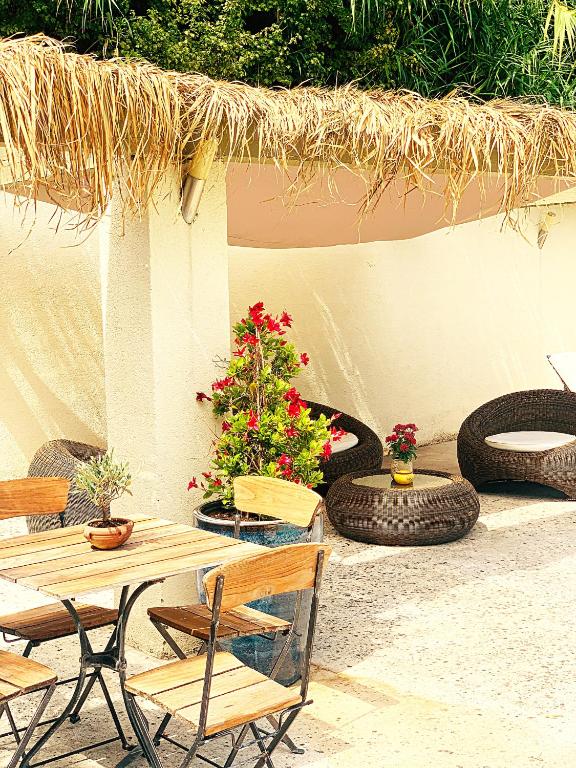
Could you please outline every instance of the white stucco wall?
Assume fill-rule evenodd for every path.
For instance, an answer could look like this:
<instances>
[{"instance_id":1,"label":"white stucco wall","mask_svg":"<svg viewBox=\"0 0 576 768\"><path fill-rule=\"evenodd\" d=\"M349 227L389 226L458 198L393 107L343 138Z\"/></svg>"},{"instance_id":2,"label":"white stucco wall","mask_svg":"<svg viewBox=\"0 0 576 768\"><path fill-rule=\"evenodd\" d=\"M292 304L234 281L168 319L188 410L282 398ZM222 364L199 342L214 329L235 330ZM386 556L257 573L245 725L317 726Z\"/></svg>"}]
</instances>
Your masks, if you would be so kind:
<instances>
[{"instance_id":1,"label":"white stucco wall","mask_svg":"<svg viewBox=\"0 0 576 768\"><path fill-rule=\"evenodd\" d=\"M384 437L397 421L415 421L421 427L420 440L431 441L455 435L463 418L478 405L495 396L518 389L560 385L544 357L551 351L576 350L576 326L574 311L576 210L572 206L554 209L558 219L541 251L536 244L537 226L546 209L531 211L520 232L502 226L501 216L434 232L411 240L308 249L275 250L230 248L231 318L237 319L248 304L262 299L272 311L287 309L294 315L293 339L300 350L309 352L312 362L299 381L302 392L311 399L329 403L362 419Z\"/></svg>"},{"instance_id":2,"label":"white stucco wall","mask_svg":"<svg viewBox=\"0 0 576 768\"><path fill-rule=\"evenodd\" d=\"M0 199L0 479L26 475L31 456L43 442L62 436L95 444L105 443L105 418L98 240L97 233L76 233L67 229L63 221L57 232L58 219L54 217L55 207L39 202L35 210L14 209L12 195Z\"/></svg>"}]
</instances>

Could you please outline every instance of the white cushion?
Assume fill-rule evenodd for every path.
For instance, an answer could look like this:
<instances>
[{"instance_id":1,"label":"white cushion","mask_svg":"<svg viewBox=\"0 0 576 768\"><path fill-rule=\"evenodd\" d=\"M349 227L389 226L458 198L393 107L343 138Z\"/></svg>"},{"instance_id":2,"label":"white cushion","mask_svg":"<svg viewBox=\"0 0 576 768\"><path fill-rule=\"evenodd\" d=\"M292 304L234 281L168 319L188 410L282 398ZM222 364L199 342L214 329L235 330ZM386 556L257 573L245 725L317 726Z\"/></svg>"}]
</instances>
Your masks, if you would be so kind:
<instances>
[{"instance_id":1,"label":"white cushion","mask_svg":"<svg viewBox=\"0 0 576 768\"><path fill-rule=\"evenodd\" d=\"M562 381L571 392L576 392L576 353L572 352L563 352L548 355L548 360Z\"/></svg>"},{"instance_id":2,"label":"white cushion","mask_svg":"<svg viewBox=\"0 0 576 768\"><path fill-rule=\"evenodd\" d=\"M554 432L538 431L521 431L515 432L500 433L486 437L485 442L490 446L499 450L525 452L535 452L544 451L563 446L571 442L576 440L576 436L571 434Z\"/></svg>"},{"instance_id":3,"label":"white cushion","mask_svg":"<svg viewBox=\"0 0 576 768\"><path fill-rule=\"evenodd\" d=\"M347 432L343 437L336 441L332 440L331 439L332 453L338 453L349 449L357 445L359 441L357 436L351 432Z\"/></svg>"}]
</instances>

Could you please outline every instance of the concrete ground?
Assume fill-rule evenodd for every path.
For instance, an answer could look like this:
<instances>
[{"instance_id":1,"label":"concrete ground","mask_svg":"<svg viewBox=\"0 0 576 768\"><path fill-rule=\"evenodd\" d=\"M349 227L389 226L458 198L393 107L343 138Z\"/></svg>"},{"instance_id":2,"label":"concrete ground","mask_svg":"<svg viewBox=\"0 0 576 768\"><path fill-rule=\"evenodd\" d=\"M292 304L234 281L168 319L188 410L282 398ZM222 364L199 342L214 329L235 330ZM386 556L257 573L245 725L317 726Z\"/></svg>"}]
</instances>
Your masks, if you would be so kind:
<instances>
[{"instance_id":1,"label":"concrete ground","mask_svg":"<svg viewBox=\"0 0 576 768\"><path fill-rule=\"evenodd\" d=\"M328 530L327 537L335 551L325 579L311 692L314 702L296 722L291 734L307 749L305 756L293 756L282 747L275 753L276 768L357 768L531 768L535 766L554 768L576 765L576 663L573 651L576 622L576 502L563 501L555 493L536 486L503 485L481 494L481 517L470 535L458 542L434 547L396 548L365 545L349 541ZM64 727L45 756L81 745L84 736L104 738L112 731L101 697L93 696L80 723ZM69 672L78 654L74 638L47 645L36 658L51 664L61 673ZM417 466L456 470L454 443L420 449ZM93 768L114 766L124 753L115 745L58 763ZM1 611L13 610L39 602L38 595L0 581ZM159 662L131 649L128 661L135 672ZM15 535L15 524L1 523L0 535ZM8 742L0 745L0 765L6 762ZM167 765L176 765L176 752L166 751ZM109 676L111 688L122 712L114 677ZM14 708L21 716L30 711L30 702ZM61 691L52 709L63 704Z\"/></svg>"}]
</instances>

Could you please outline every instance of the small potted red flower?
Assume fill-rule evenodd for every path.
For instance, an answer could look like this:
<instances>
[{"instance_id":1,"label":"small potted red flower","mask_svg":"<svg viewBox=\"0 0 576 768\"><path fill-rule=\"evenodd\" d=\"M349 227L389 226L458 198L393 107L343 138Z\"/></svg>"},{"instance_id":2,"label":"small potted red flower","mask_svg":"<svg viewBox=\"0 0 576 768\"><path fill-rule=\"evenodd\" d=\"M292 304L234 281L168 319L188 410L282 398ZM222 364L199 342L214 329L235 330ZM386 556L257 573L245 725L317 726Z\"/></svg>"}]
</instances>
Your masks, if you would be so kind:
<instances>
[{"instance_id":1,"label":"small potted red flower","mask_svg":"<svg viewBox=\"0 0 576 768\"><path fill-rule=\"evenodd\" d=\"M417 442L415 434L418 430L417 426L413 423L407 424L396 424L393 429L393 432L385 438L389 453L391 454L391 473L395 482L401 485L408 485L412 484L414 477L413 462L417 455Z\"/></svg>"}]
</instances>

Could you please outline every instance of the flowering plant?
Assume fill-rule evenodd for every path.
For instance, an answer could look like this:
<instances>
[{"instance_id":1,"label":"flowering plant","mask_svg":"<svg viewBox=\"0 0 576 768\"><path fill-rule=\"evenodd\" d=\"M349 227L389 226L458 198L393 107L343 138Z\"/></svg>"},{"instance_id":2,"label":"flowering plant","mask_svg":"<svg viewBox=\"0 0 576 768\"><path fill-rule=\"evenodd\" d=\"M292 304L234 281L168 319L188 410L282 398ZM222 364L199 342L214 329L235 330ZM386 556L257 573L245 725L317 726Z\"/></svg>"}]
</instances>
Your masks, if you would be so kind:
<instances>
[{"instance_id":1,"label":"flowering plant","mask_svg":"<svg viewBox=\"0 0 576 768\"><path fill-rule=\"evenodd\" d=\"M409 461L415 459L417 454L415 432L419 430L415 424L412 423L408 424L396 424L393 429L393 433L385 438L389 452L394 458L404 461Z\"/></svg>"},{"instance_id":2,"label":"flowering plant","mask_svg":"<svg viewBox=\"0 0 576 768\"><path fill-rule=\"evenodd\" d=\"M203 472L203 479L199 485L195 477L189 482L189 489L199 487L204 491L204 499L216 495L227 506L233 506L233 477L251 474L282 478L311 488L322 482L321 462L329 459L332 451L331 440L339 440L346 433L331 424L339 415L329 418L322 414L316 419L311 417L310 408L290 381L310 362L307 353L298 354L293 344L284 338L293 321L285 310L279 317L266 313L262 301L248 309L248 315L234 326L234 351L224 377L213 383L211 396L199 391L196 396L198 402L211 401L214 414L221 419L221 435L215 442L215 452L209 471Z\"/></svg>"}]
</instances>

